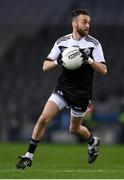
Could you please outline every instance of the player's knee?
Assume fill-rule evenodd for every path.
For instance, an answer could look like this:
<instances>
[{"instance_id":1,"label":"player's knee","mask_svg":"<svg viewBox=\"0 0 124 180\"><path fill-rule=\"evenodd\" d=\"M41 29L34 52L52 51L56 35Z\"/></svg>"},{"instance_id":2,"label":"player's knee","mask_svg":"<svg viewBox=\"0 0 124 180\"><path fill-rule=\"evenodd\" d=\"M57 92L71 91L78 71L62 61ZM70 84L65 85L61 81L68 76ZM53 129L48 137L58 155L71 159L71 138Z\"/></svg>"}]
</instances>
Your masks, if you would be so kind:
<instances>
[{"instance_id":1,"label":"player's knee","mask_svg":"<svg viewBox=\"0 0 124 180\"><path fill-rule=\"evenodd\" d=\"M74 126L70 126L69 128L69 132L73 134L78 134L79 128L78 128Z\"/></svg>"},{"instance_id":2,"label":"player's knee","mask_svg":"<svg viewBox=\"0 0 124 180\"><path fill-rule=\"evenodd\" d=\"M49 122L49 118L50 120L49 115L45 114L42 114L39 119L38 122L40 126L45 127Z\"/></svg>"}]
</instances>

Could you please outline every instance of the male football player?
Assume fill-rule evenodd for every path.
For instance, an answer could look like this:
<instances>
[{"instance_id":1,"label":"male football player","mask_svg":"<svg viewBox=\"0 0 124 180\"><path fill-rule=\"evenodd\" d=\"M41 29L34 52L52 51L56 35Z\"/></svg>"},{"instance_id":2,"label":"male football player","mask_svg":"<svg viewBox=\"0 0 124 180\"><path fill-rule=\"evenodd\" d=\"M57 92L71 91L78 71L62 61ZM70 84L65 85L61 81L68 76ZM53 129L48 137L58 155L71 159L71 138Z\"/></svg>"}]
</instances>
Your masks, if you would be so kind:
<instances>
[{"instance_id":1,"label":"male football player","mask_svg":"<svg viewBox=\"0 0 124 180\"><path fill-rule=\"evenodd\" d=\"M39 142L42 138L48 123L54 118L57 113L68 106L70 107L70 121L69 132L73 133L73 134L82 136L87 140L88 144L88 163L93 163L96 159L98 155L100 141L99 137L92 136L92 134L85 126L81 125L83 118L86 114L89 109L90 104L92 100L92 85L93 81L94 71L96 71L103 75L107 75L107 68L104 57L102 48L100 42L96 39L89 35L90 19L89 13L83 9L76 9L72 11L72 33L62 37L57 40L54 45L51 51L45 60L43 64L43 71L45 72L60 65L62 66L62 69L62 73L58 79L57 83L53 92L46 103L45 107L38 120L34 128L30 142L29 147L25 155L21 156L19 161L16 165L17 169L24 169L31 166L35 150ZM62 64L61 55L64 49L71 46L78 46L82 53L83 58L82 59L83 63L81 67L75 70L69 70L64 67L63 68Z\"/></svg>"}]
</instances>

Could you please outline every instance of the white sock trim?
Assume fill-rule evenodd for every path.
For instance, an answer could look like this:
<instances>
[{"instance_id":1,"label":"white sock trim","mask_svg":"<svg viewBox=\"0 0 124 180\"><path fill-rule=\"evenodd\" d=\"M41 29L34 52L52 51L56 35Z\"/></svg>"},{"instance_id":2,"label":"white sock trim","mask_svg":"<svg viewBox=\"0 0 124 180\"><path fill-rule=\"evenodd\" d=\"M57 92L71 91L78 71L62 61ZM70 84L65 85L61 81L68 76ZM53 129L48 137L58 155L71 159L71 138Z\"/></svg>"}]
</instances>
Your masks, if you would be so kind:
<instances>
[{"instance_id":1,"label":"white sock trim","mask_svg":"<svg viewBox=\"0 0 124 180\"><path fill-rule=\"evenodd\" d=\"M32 160L33 160L33 156L34 154L28 152L24 155L27 157L31 159Z\"/></svg>"}]
</instances>

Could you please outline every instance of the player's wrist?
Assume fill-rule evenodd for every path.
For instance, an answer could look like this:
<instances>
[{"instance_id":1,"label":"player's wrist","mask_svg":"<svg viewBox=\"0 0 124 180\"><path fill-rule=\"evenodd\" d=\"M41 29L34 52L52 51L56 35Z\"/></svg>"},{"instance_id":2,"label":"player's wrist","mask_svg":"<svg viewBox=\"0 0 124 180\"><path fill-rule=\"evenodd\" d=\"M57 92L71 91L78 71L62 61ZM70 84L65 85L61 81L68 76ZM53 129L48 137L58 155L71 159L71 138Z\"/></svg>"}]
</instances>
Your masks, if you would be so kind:
<instances>
[{"instance_id":1,"label":"player's wrist","mask_svg":"<svg viewBox=\"0 0 124 180\"><path fill-rule=\"evenodd\" d=\"M89 57L87 61L89 63L87 64L92 64L93 63L93 59Z\"/></svg>"},{"instance_id":2,"label":"player's wrist","mask_svg":"<svg viewBox=\"0 0 124 180\"><path fill-rule=\"evenodd\" d=\"M55 65L58 65L58 63L56 59L54 62Z\"/></svg>"}]
</instances>

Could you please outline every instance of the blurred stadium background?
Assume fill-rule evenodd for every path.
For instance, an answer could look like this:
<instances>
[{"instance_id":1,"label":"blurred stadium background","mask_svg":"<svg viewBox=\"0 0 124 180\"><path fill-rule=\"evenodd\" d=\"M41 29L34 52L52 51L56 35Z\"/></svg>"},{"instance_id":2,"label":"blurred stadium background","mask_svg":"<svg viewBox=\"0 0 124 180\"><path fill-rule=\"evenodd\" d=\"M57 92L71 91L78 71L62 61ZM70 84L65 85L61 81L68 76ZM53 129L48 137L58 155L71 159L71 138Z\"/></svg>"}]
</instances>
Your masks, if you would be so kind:
<instances>
[{"instance_id":1,"label":"blurred stadium background","mask_svg":"<svg viewBox=\"0 0 124 180\"><path fill-rule=\"evenodd\" d=\"M47 99L53 90L57 77L60 72L59 68L46 73L42 73L41 64L51 49L55 40L62 36L71 32L71 21L70 14L72 9L79 8L84 8L89 10L92 19L91 24L90 34L99 39L102 45L107 63L109 72L105 78L96 73L94 91L94 97L95 111L86 118L85 122L88 127L92 129L93 133L102 137L102 142L105 144L124 143L124 83L123 79L124 75L124 23L124 0L39 0L23 0L19 1L15 0L0 0L0 142L14 142L21 141L23 142L29 140L34 125ZM52 123L48 127L44 139L45 142L77 143L81 141L67 132L69 121L69 112L66 110L58 115Z\"/></svg>"}]
</instances>

